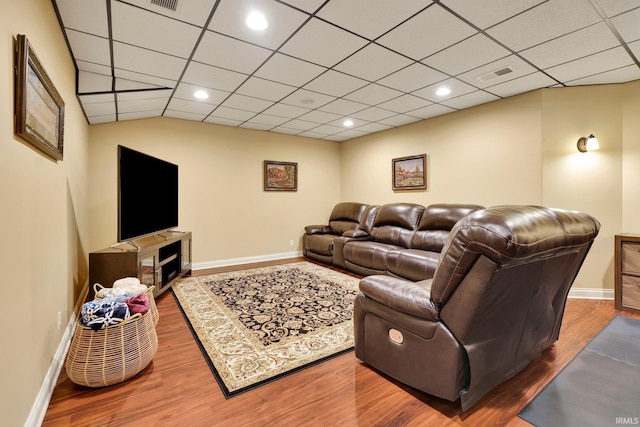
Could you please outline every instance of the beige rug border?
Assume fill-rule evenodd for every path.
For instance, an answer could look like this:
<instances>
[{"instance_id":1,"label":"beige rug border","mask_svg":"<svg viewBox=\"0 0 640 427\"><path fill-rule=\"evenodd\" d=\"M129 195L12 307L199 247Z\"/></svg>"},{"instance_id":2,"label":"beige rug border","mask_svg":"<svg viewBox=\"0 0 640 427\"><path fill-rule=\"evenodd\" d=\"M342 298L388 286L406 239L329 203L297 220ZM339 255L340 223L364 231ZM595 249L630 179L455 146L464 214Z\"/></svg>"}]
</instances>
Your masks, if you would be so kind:
<instances>
[{"instance_id":1,"label":"beige rug border","mask_svg":"<svg viewBox=\"0 0 640 427\"><path fill-rule=\"evenodd\" d=\"M299 337L290 337L265 347L256 336L246 329L237 318L203 283L213 276L223 279L236 278L295 268L324 277L339 285L357 291L359 279L347 275L306 261L273 266L253 268L231 272L184 278L173 286L173 291L199 340L229 393L234 392L304 366L353 347L353 323L351 319L338 325L322 328ZM228 352L235 352L235 361L240 361L240 366L235 367L222 355L221 348ZM241 366L250 366L257 371L249 375ZM207 311L199 312L200 307Z\"/></svg>"}]
</instances>

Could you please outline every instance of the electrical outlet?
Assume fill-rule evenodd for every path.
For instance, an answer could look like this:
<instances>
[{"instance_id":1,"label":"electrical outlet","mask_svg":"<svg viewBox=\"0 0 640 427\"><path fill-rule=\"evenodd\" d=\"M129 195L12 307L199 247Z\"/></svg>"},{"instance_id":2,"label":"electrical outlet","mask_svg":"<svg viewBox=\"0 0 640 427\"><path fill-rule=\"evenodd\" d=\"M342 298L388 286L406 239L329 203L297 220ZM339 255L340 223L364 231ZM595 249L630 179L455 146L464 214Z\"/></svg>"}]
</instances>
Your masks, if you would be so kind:
<instances>
[{"instance_id":1,"label":"electrical outlet","mask_svg":"<svg viewBox=\"0 0 640 427\"><path fill-rule=\"evenodd\" d=\"M289 242L289 246L292 247L294 246L294 240L290 240Z\"/></svg>"},{"instance_id":2,"label":"electrical outlet","mask_svg":"<svg viewBox=\"0 0 640 427\"><path fill-rule=\"evenodd\" d=\"M58 312L57 322L58 330L60 330L62 326L62 312Z\"/></svg>"}]
</instances>

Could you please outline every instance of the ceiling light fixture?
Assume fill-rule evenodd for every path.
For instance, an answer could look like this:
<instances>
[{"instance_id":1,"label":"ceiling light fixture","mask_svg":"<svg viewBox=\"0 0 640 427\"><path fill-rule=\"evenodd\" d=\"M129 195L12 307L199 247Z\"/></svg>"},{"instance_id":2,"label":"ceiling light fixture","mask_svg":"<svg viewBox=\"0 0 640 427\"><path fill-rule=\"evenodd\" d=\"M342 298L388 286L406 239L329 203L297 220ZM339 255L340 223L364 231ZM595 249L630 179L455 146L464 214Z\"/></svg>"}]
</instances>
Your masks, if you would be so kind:
<instances>
[{"instance_id":1,"label":"ceiling light fixture","mask_svg":"<svg viewBox=\"0 0 640 427\"><path fill-rule=\"evenodd\" d=\"M355 124L354 123L351 119L347 119L343 122L343 126L346 127L351 127Z\"/></svg>"},{"instance_id":2,"label":"ceiling light fixture","mask_svg":"<svg viewBox=\"0 0 640 427\"><path fill-rule=\"evenodd\" d=\"M250 12L245 21L246 25L251 29L257 31L262 31L268 27L268 22L264 14L260 12L256 11Z\"/></svg>"},{"instance_id":3,"label":"ceiling light fixture","mask_svg":"<svg viewBox=\"0 0 640 427\"><path fill-rule=\"evenodd\" d=\"M195 98L203 100L208 98L208 93L203 90L197 90L193 95Z\"/></svg>"},{"instance_id":4,"label":"ceiling light fixture","mask_svg":"<svg viewBox=\"0 0 640 427\"><path fill-rule=\"evenodd\" d=\"M451 90L449 88L445 87L441 87L436 91L436 95L441 96L445 96L450 94L451 92Z\"/></svg>"},{"instance_id":5,"label":"ceiling light fixture","mask_svg":"<svg viewBox=\"0 0 640 427\"><path fill-rule=\"evenodd\" d=\"M592 133L588 138L583 137L578 140L577 145L578 151L583 153L588 151L599 150L600 146L599 147L599 142L595 136Z\"/></svg>"}]
</instances>

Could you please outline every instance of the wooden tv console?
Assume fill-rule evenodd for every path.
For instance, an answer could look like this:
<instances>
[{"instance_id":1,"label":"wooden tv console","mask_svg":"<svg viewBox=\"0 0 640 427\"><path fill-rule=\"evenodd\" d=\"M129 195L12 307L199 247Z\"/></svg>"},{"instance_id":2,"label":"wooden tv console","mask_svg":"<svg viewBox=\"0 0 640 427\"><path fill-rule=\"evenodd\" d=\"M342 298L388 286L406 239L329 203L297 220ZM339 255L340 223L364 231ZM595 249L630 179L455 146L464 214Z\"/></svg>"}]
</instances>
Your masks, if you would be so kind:
<instances>
[{"instance_id":1,"label":"wooden tv console","mask_svg":"<svg viewBox=\"0 0 640 427\"><path fill-rule=\"evenodd\" d=\"M89 300L94 297L93 287L96 282L105 287L111 287L115 280L125 277L138 277L143 284L155 286L154 295L156 297L171 287L176 280L186 275L190 274L192 265L192 236L191 232L168 231L121 243L89 254Z\"/></svg>"}]
</instances>

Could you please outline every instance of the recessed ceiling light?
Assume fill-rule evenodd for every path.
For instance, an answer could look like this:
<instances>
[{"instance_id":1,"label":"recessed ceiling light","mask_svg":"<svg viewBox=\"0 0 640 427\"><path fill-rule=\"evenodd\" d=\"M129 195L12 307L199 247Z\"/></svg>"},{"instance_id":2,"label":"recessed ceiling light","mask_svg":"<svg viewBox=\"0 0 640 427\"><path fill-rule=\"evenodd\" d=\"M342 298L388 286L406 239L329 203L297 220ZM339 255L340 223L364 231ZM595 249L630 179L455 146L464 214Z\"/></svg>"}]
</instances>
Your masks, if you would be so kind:
<instances>
[{"instance_id":1,"label":"recessed ceiling light","mask_svg":"<svg viewBox=\"0 0 640 427\"><path fill-rule=\"evenodd\" d=\"M258 31L265 30L268 26L268 22L264 14L260 12L256 11L252 11L247 17L245 21L246 25L251 29Z\"/></svg>"},{"instance_id":2,"label":"recessed ceiling light","mask_svg":"<svg viewBox=\"0 0 640 427\"><path fill-rule=\"evenodd\" d=\"M441 87L436 91L436 95L441 96L445 96L450 94L451 92L451 90L449 88L445 87Z\"/></svg>"},{"instance_id":3,"label":"recessed ceiling light","mask_svg":"<svg viewBox=\"0 0 640 427\"><path fill-rule=\"evenodd\" d=\"M207 99L208 97L208 93L203 90L196 90L198 91L194 92L193 96L198 99Z\"/></svg>"},{"instance_id":4,"label":"recessed ceiling light","mask_svg":"<svg viewBox=\"0 0 640 427\"><path fill-rule=\"evenodd\" d=\"M355 124L354 123L352 120L348 119L347 119L343 122L343 126L347 127L351 127Z\"/></svg>"}]
</instances>

